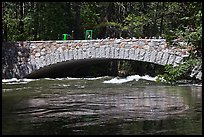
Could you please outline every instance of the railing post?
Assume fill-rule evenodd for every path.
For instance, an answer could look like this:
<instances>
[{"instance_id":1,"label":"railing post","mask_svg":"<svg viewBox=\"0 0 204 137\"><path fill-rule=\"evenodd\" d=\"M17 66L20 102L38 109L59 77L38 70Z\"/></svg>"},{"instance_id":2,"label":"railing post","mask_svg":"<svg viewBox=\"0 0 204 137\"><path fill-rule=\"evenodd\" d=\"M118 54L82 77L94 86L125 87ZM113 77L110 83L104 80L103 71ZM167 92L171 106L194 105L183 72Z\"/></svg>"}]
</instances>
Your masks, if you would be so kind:
<instances>
[{"instance_id":1,"label":"railing post","mask_svg":"<svg viewBox=\"0 0 204 137\"><path fill-rule=\"evenodd\" d=\"M63 40L66 40L67 39L67 35L69 34L63 34Z\"/></svg>"}]
</instances>

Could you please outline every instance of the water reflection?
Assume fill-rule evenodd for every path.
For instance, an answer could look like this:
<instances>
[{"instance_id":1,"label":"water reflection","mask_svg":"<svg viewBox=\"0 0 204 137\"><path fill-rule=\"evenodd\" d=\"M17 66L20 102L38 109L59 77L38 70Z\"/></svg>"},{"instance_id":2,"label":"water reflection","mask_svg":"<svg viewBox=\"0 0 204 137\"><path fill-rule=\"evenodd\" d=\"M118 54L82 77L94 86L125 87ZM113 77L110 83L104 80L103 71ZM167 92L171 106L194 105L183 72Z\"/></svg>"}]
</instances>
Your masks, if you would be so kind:
<instances>
[{"instance_id":1,"label":"water reflection","mask_svg":"<svg viewBox=\"0 0 204 137\"><path fill-rule=\"evenodd\" d=\"M28 106L27 112L23 111L16 112L20 115L32 115L32 123L40 123L43 121L53 121L57 119L70 119L74 118L79 119L83 117L90 117L94 116L95 118L91 118L91 119L68 124L66 127L79 127L102 124L112 120L134 121L143 120L155 120L164 119L171 116L172 117L176 115L177 117L185 114L185 111L190 107L185 102L183 98L179 93L175 92L168 92L163 88L158 91L158 87L156 88L151 88L151 91L148 87L143 90L135 91L134 90L127 92L109 91L111 92L103 91L99 92L95 94L89 91L88 93L80 92L73 94L72 92L68 92L62 96L61 94L42 94L37 98L27 100Z\"/></svg>"},{"instance_id":2,"label":"water reflection","mask_svg":"<svg viewBox=\"0 0 204 137\"><path fill-rule=\"evenodd\" d=\"M98 87L90 88L92 84L81 82L83 83L77 82L70 83L64 82L51 84L47 90L43 87L38 87L38 93L23 99L19 99L14 105L13 103L14 110L3 113L3 134L10 134L71 134L190 134L201 134L201 107L202 87L188 86L140 86L132 84L131 88L128 84L115 87L100 85ZM6 101L6 96L3 97L4 101L3 106L9 105L9 103L5 103L9 98ZM22 98L23 92L15 96L17 98ZM14 126L20 122L19 128ZM11 93L6 91L5 95ZM85 88L76 88L82 86ZM12 118L14 119L13 121L9 120Z\"/></svg>"}]
</instances>

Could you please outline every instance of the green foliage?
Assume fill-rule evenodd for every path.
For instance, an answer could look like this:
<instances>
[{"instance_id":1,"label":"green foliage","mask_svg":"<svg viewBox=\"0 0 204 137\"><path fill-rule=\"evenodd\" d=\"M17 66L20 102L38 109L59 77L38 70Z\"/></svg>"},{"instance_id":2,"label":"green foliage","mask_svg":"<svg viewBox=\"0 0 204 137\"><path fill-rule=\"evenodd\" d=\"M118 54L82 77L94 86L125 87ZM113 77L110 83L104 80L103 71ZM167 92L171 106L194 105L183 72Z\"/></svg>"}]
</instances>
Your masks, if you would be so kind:
<instances>
[{"instance_id":1,"label":"green foliage","mask_svg":"<svg viewBox=\"0 0 204 137\"><path fill-rule=\"evenodd\" d=\"M202 3L200 2L184 2L180 3L172 2L174 3L170 3L166 4L167 8L166 6L167 9L165 14L168 15L164 18L165 20L165 25L167 28L164 33L163 36L169 41L179 37L183 37L184 38L183 40L193 44L196 47L200 47L201 43L202 33Z\"/></svg>"},{"instance_id":2,"label":"green foliage","mask_svg":"<svg viewBox=\"0 0 204 137\"><path fill-rule=\"evenodd\" d=\"M98 20L100 16L100 14L98 14L95 10L95 4L84 4L82 8L81 15L82 24L81 24L83 28L88 29L93 29L93 27L97 25Z\"/></svg>"},{"instance_id":3,"label":"green foliage","mask_svg":"<svg viewBox=\"0 0 204 137\"><path fill-rule=\"evenodd\" d=\"M173 67L172 65L166 65L165 68L165 73L163 74L158 75L157 80L157 82L165 81L165 82L173 84L176 83L177 80L187 78L185 79L189 78L191 71L196 65L201 63L202 60L200 59L190 59L186 60L186 61L182 63L177 66Z\"/></svg>"},{"instance_id":4,"label":"green foliage","mask_svg":"<svg viewBox=\"0 0 204 137\"><path fill-rule=\"evenodd\" d=\"M96 25L95 28L105 27L110 26L116 26L120 27L121 25L121 24L114 22L103 22L101 23Z\"/></svg>"},{"instance_id":5,"label":"green foliage","mask_svg":"<svg viewBox=\"0 0 204 137\"><path fill-rule=\"evenodd\" d=\"M144 16L138 16L133 14L129 14L125 19L124 26L123 24L122 31L127 31L131 34L130 35L137 37L141 37L143 34L143 27L145 26L148 19L147 17L143 15Z\"/></svg>"},{"instance_id":6,"label":"green foliage","mask_svg":"<svg viewBox=\"0 0 204 137\"><path fill-rule=\"evenodd\" d=\"M118 34L117 36L132 37L136 37L157 36L162 35L168 42L179 36L183 36L185 41L193 44L196 48L201 49L202 29L202 2L137 2L133 3L129 2L80 2L80 9L78 9L79 2L60 2L62 3L54 2L3 2L3 30L7 32L8 40L11 41L21 40L22 37L26 40L41 40L56 39L64 33L71 33L72 30L79 29L79 32L74 33L83 33L85 29L97 29L97 34L93 35L101 35L101 37L107 37L114 33ZM80 22L80 26L76 26L76 18ZM21 21L23 24L23 31L20 29ZM80 12L80 18L77 18L77 12ZM23 7L23 14L20 12Z\"/></svg>"}]
</instances>

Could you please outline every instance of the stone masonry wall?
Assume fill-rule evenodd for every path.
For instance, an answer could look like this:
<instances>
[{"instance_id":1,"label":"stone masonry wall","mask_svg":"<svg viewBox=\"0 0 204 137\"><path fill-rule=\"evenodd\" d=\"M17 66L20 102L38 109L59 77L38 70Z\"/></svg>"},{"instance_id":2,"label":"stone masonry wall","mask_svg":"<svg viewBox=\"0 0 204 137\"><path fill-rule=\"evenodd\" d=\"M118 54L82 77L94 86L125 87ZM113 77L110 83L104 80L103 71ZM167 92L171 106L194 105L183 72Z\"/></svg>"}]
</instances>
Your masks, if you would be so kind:
<instances>
[{"instance_id":1,"label":"stone masonry wall","mask_svg":"<svg viewBox=\"0 0 204 137\"><path fill-rule=\"evenodd\" d=\"M185 49L175 49L168 47L165 39L99 39L97 40L78 40L56 41L29 41L13 43L3 43L2 50L3 55L2 56L2 78L22 78L31 73L43 67L58 63L65 61L82 59L97 58L123 59L150 62L157 64L162 65L170 64L177 65L182 62L183 57L188 56L188 51Z\"/></svg>"}]
</instances>

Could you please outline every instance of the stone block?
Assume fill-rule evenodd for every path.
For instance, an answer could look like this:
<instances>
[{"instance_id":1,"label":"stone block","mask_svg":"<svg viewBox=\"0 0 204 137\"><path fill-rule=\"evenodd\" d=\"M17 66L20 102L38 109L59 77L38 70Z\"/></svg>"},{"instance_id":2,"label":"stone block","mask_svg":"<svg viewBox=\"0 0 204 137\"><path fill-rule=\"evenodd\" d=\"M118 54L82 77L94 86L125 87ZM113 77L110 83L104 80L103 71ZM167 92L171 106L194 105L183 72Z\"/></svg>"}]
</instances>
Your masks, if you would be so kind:
<instances>
[{"instance_id":1,"label":"stone block","mask_svg":"<svg viewBox=\"0 0 204 137\"><path fill-rule=\"evenodd\" d=\"M157 64L161 65L162 55L163 57L163 52L158 52L157 55L155 62Z\"/></svg>"},{"instance_id":2,"label":"stone block","mask_svg":"<svg viewBox=\"0 0 204 137\"><path fill-rule=\"evenodd\" d=\"M95 51L96 56L94 57L99 58L100 56L99 51L99 47L97 47L96 46Z\"/></svg>"},{"instance_id":3,"label":"stone block","mask_svg":"<svg viewBox=\"0 0 204 137\"><path fill-rule=\"evenodd\" d=\"M105 49L102 45L99 49L101 59L102 58L106 57L105 56Z\"/></svg>"},{"instance_id":4,"label":"stone block","mask_svg":"<svg viewBox=\"0 0 204 137\"><path fill-rule=\"evenodd\" d=\"M156 50L152 50L150 54L151 54L150 57L150 62L154 63L157 55L157 51Z\"/></svg>"},{"instance_id":5,"label":"stone block","mask_svg":"<svg viewBox=\"0 0 204 137\"><path fill-rule=\"evenodd\" d=\"M111 58L110 51L111 50L110 47L106 47L105 50L105 57L107 58Z\"/></svg>"},{"instance_id":6,"label":"stone block","mask_svg":"<svg viewBox=\"0 0 204 137\"><path fill-rule=\"evenodd\" d=\"M59 58L60 62L61 62L65 61L65 57L64 56L63 51L59 53L60 60Z\"/></svg>"},{"instance_id":7,"label":"stone block","mask_svg":"<svg viewBox=\"0 0 204 137\"><path fill-rule=\"evenodd\" d=\"M78 59L78 52L76 48L74 48L73 51L73 59L76 60Z\"/></svg>"},{"instance_id":8,"label":"stone block","mask_svg":"<svg viewBox=\"0 0 204 137\"><path fill-rule=\"evenodd\" d=\"M40 57L40 53L39 52L35 54L35 57Z\"/></svg>"},{"instance_id":9,"label":"stone block","mask_svg":"<svg viewBox=\"0 0 204 137\"><path fill-rule=\"evenodd\" d=\"M124 50L125 52L124 48L116 48L115 51L115 58L120 59L124 59Z\"/></svg>"},{"instance_id":10,"label":"stone block","mask_svg":"<svg viewBox=\"0 0 204 137\"><path fill-rule=\"evenodd\" d=\"M110 55L112 59L115 57L115 49L116 48L112 47L110 49Z\"/></svg>"},{"instance_id":11,"label":"stone block","mask_svg":"<svg viewBox=\"0 0 204 137\"><path fill-rule=\"evenodd\" d=\"M82 58L84 59L88 58L87 49L88 48L83 48L82 51Z\"/></svg>"},{"instance_id":12,"label":"stone block","mask_svg":"<svg viewBox=\"0 0 204 137\"><path fill-rule=\"evenodd\" d=\"M120 44L121 43L121 39L116 39L114 42L114 44Z\"/></svg>"},{"instance_id":13,"label":"stone block","mask_svg":"<svg viewBox=\"0 0 204 137\"><path fill-rule=\"evenodd\" d=\"M87 53L87 58L90 58L91 56L91 48L89 46L86 51L87 52L86 55Z\"/></svg>"},{"instance_id":14,"label":"stone block","mask_svg":"<svg viewBox=\"0 0 204 137\"><path fill-rule=\"evenodd\" d=\"M63 50L64 61L68 60L68 51L66 49L64 52Z\"/></svg>"},{"instance_id":15,"label":"stone block","mask_svg":"<svg viewBox=\"0 0 204 137\"><path fill-rule=\"evenodd\" d=\"M165 52L163 55L161 62L161 65L166 65L168 61L168 59L170 55L169 53Z\"/></svg>"},{"instance_id":16,"label":"stone block","mask_svg":"<svg viewBox=\"0 0 204 137\"><path fill-rule=\"evenodd\" d=\"M74 59L73 50L71 48L69 51L69 59L67 60L73 60Z\"/></svg>"},{"instance_id":17,"label":"stone block","mask_svg":"<svg viewBox=\"0 0 204 137\"><path fill-rule=\"evenodd\" d=\"M54 63L58 63L61 62L60 53L58 52L54 54L56 54L55 58L56 56L56 62Z\"/></svg>"},{"instance_id":18,"label":"stone block","mask_svg":"<svg viewBox=\"0 0 204 137\"><path fill-rule=\"evenodd\" d=\"M57 61L56 57L56 53L54 52L52 53L53 61L52 63L55 64Z\"/></svg>"},{"instance_id":19,"label":"stone block","mask_svg":"<svg viewBox=\"0 0 204 137\"><path fill-rule=\"evenodd\" d=\"M174 61L173 66L177 66L180 62L181 64L181 62L183 58L180 56L176 56L175 60Z\"/></svg>"},{"instance_id":20,"label":"stone block","mask_svg":"<svg viewBox=\"0 0 204 137\"><path fill-rule=\"evenodd\" d=\"M23 77L29 74L29 71L28 64L24 64L24 73Z\"/></svg>"},{"instance_id":21,"label":"stone block","mask_svg":"<svg viewBox=\"0 0 204 137\"><path fill-rule=\"evenodd\" d=\"M32 64L36 64L35 59L36 58L30 58L30 61L28 61Z\"/></svg>"},{"instance_id":22,"label":"stone block","mask_svg":"<svg viewBox=\"0 0 204 137\"><path fill-rule=\"evenodd\" d=\"M120 48L115 48L115 53L114 58L118 59L120 57L119 53L120 55Z\"/></svg>"},{"instance_id":23,"label":"stone block","mask_svg":"<svg viewBox=\"0 0 204 137\"><path fill-rule=\"evenodd\" d=\"M124 59L129 59L129 49L124 49Z\"/></svg>"},{"instance_id":24,"label":"stone block","mask_svg":"<svg viewBox=\"0 0 204 137\"><path fill-rule=\"evenodd\" d=\"M146 62L150 62L151 52L147 50L146 51L144 58L145 63Z\"/></svg>"},{"instance_id":25,"label":"stone block","mask_svg":"<svg viewBox=\"0 0 204 137\"><path fill-rule=\"evenodd\" d=\"M140 50L141 49L137 48L135 50L135 60L139 60L140 56Z\"/></svg>"},{"instance_id":26,"label":"stone block","mask_svg":"<svg viewBox=\"0 0 204 137\"><path fill-rule=\"evenodd\" d=\"M44 56L41 56L39 59L39 65L41 69L44 65Z\"/></svg>"},{"instance_id":27,"label":"stone block","mask_svg":"<svg viewBox=\"0 0 204 137\"><path fill-rule=\"evenodd\" d=\"M146 51L144 49L140 49L140 55L139 60L142 61L144 60L145 55Z\"/></svg>"},{"instance_id":28,"label":"stone block","mask_svg":"<svg viewBox=\"0 0 204 137\"><path fill-rule=\"evenodd\" d=\"M50 57L51 59L50 54L48 54L44 57L46 58L46 66L50 65L51 63L51 61Z\"/></svg>"},{"instance_id":29,"label":"stone block","mask_svg":"<svg viewBox=\"0 0 204 137\"><path fill-rule=\"evenodd\" d=\"M135 58L135 49L133 48L131 48L129 52L129 59L134 60Z\"/></svg>"},{"instance_id":30,"label":"stone block","mask_svg":"<svg viewBox=\"0 0 204 137\"><path fill-rule=\"evenodd\" d=\"M174 61L176 57L174 54L170 54L167 64L173 64Z\"/></svg>"},{"instance_id":31,"label":"stone block","mask_svg":"<svg viewBox=\"0 0 204 137\"><path fill-rule=\"evenodd\" d=\"M40 57L41 63L41 67L42 67L46 66L46 62L44 56L42 56Z\"/></svg>"},{"instance_id":32,"label":"stone block","mask_svg":"<svg viewBox=\"0 0 204 137\"><path fill-rule=\"evenodd\" d=\"M54 53L52 53L51 52L50 57L51 64L54 64L55 60L54 62Z\"/></svg>"},{"instance_id":33,"label":"stone block","mask_svg":"<svg viewBox=\"0 0 204 137\"><path fill-rule=\"evenodd\" d=\"M78 48L78 59L83 59L82 53L83 55L81 47L79 50Z\"/></svg>"},{"instance_id":34,"label":"stone block","mask_svg":"<svg viewBox=\"0 0 204 137\"><path fill-rule=\"evenodd\" d=\"M197 79L202 80L202 72L200 70L196 76Z\"/></svg>"},{"instance_id":35,"label":"stone block","mask_svg":"<svg viewBox=\"0 0 204 137\"><path fill-rule=\"evenodd\" d=\"M32 64L28 63L27 68L28 66L28 74L32 73L33 69L33 68Z\"/></svg>"},{"instance_id":36,"label":"stone block","mask_svg":"<svg viewBox=\"0 0 204 137\"><path fill-rule=\"evenodd\" d=\"M64 50L62 49L64 48L60 47L56 49L58 50L56 51L62 52Z\"/></svg>"},{"instance_id":37,"label":"stone block","mask_svg":"<svg viewBox=\"0 0 204 137\"><path fill-rule=\"evenodd\" d=\"M95 47L91 47L91 58L95 58L96 56Z\"/></svg>"},{"instance_id":38,"label":"stone block","mask_svg":"<svg viewBox=\"0 0 204 137\"><path fill-rule=\"evenodd\" d=\"M39 69L40 67L39 63L40 64L41 63L39 58L36 58L35 61L36 65L35 63L36 67L36 69Z\"/></svg>"}]
</instances>

